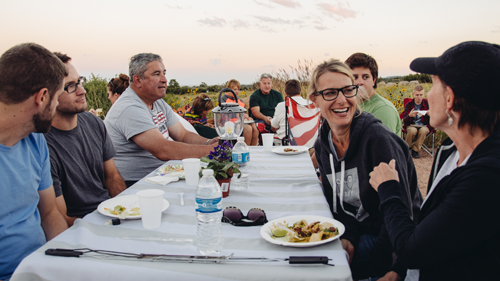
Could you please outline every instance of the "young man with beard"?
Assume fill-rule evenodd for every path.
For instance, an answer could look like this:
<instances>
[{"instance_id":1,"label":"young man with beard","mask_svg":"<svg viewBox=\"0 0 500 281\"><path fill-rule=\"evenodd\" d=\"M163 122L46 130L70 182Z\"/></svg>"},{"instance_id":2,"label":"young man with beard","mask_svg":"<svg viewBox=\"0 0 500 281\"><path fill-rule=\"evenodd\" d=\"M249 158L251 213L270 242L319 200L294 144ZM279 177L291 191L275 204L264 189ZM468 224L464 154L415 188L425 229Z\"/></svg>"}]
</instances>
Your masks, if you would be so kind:
<instances>
[{"instance_id":1,"label":"young man with beard","mask_svg":"<svg viewBox=\"0 0 500 281\"><path fill-rule=\"evenodd\" d=\"M63 79L66 74L64 66L52 53L43 47L34 43L25 43L10 48L0 58L0 167L0 246L0 280L8 280L22 259L68 228L66 223L57 209L50 174L49 151L43 133L48 131L60 96L63 91Z\"/></svg>"},{"instance_id":2,"label":"young man with beard","mask_svg":"<svg viewBox=\"0 0 500 281\"><path fill-rule=\"evenodd\" d=\"M127 188L112 159L116 152L108 135L104 124L101 119L86 111L87 105L83 85L86 81L85 77L81 77L71 62L71 58L64 54L54 53L66 66L68 73L64 80L64 93L58 98L59 104L56 109L56 114L53 120L51 130L45 134L50 151L51 171L58 208L65 218L69 226L73 225L76 218L80 218L95 210L101 202L117 195Z\"/></svg>"}]
</instances>

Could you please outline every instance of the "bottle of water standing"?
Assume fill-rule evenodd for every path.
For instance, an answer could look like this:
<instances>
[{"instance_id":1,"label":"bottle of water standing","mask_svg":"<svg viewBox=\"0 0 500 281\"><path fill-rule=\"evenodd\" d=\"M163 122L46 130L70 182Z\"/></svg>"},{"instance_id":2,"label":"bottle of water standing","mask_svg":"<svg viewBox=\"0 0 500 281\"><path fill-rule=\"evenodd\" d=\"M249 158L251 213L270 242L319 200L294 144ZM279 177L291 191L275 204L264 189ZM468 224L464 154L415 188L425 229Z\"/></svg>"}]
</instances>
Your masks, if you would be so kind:
<instances>
[{"instance_id":1,"label":"bottle of water standing","mask_svg":"<svg viewBox=\"0 0 500 281\"><path fill-rule=\"evenodd\" d=\"M222 192L220 187L213 175L213 169L204 169L202 172L203 176L200 180L196 193L195 202L196 202L197 228L197 232L196 245L199 252L203 255L219 254L222 249L223 243L221 223L222 213Z\"/></svg>"},{"instance_id":2,"label":"bottle of water standing","mask_svg":"<svg viewBox=\"0 0 500 281\"><path fill-rule=\"evenodd\" d=\"M245 167L250 160L250 154L249 149L245 142L244 141L244 137L239 137L238 136L236 145L233 147L232 152L232 161L236 163L238 163L239 167L241 168Z\"/></svg>"}]
</instances>

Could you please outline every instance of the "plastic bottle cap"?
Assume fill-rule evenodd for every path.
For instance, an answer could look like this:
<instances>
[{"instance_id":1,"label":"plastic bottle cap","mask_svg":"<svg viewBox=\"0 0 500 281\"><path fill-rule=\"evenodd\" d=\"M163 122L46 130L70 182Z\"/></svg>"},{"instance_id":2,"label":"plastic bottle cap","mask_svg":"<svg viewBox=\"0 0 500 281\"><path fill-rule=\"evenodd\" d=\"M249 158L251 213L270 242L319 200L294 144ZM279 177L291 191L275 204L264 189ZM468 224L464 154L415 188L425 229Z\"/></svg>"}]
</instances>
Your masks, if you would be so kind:
<instances>
[{"instance_id":1,"label":"plastic bottle cap","mask_svg":"<svg viewBox=\"0 0 500 281\"><path fill-rule=\"evenodd\" d=\"M244 142L244 137L237 137L237 141L240 142Z\"/></svg>"},{"instance_id":2,"label":"plastic bottle cap","mask_svg":"<svg viewBox=\"0 0 500 281\"><path fill-rule=\"evenodd\" d=\"M213 169L203 169L202 171L202 175L205 176L209 175L213 175L214 173Z\"/></svg>"}]
</instances>

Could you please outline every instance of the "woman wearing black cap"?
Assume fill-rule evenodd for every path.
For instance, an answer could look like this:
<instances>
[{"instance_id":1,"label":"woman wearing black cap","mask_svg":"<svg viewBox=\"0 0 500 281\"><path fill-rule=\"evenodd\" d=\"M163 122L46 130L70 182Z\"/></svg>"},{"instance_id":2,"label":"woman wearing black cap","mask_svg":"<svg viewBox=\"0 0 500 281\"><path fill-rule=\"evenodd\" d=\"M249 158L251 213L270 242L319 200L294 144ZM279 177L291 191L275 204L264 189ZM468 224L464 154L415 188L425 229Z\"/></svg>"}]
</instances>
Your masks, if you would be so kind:
<instances>
[{"instance_id":1,"label":"woman wearing black cap","mask_svg":"<svg viewBox=\"0 0 500 281\"><path fill-rule=\"evenodd\" d=\"M500 173L500 89L494 84L500 76L500 46L483 42L465 42L451 48L438 58L416 58L409 67L414 71L432 75L433 85L428 94L430 124L446 133L450 137L443 142L436 155L429 180L427 199L423 202L416 226L409 217L408 211L401 199L398 175L394 168L397 164L393 159L389 164L381 163L371 174L370 184L379 192L380 206L390 238L398 257L410 269L407 279L413 276L420 280L500 280L500 210L498 203L500 196L500 185L498 181Z\"/></svg>"}]
</instances>

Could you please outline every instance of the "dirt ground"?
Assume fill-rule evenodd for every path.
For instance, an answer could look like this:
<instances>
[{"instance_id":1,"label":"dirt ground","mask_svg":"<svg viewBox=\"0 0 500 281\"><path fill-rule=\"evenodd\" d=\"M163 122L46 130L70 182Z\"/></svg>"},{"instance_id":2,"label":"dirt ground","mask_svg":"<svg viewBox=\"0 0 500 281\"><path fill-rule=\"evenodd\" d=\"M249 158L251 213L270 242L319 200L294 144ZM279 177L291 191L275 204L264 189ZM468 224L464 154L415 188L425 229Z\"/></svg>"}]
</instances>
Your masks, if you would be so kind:
<instances>
[{"instance_id":1,"label":"dirt ground","mask_svg":"<svg viewBox=\"0 0 500 281\"><path fill-rule=\"evenodd\" d=\"M430 173L432 167L433 159L428 153L423 150L421 150L419 154L420 154L420 158L418 159L413 159L414 161L415 168L417 172L418 185L424 199L426 197L427 191L427 185Z\"/></svg>"}]
</instances>

